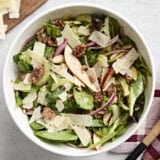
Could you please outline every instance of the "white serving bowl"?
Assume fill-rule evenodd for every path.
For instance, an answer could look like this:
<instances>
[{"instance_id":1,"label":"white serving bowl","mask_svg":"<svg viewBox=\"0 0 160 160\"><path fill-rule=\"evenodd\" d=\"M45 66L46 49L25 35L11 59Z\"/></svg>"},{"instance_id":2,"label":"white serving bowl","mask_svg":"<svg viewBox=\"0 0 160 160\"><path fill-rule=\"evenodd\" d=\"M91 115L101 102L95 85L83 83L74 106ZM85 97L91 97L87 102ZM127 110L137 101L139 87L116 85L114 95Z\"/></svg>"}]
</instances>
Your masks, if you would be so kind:
<instances>
[{"instance_id":1,"label":"white serving bowl","mask_svg":"<svg viewBox=\"0 0 160 160\"><path fill-rule=\"evenodd\" d=\"M27 23L14 40L7 55L3 71L3 91L7 107L14 121L21 131L32 141L41 147L47 150L57 154L68 156L89 156L94 155L108 151L116 147L122 143L130 137L137 129L146 117L149 111L153 97L155 86L155 81L154 64L151 55L151 53L146 43L141 35L133 25L127 20L122 16L115 12L110 9L100 6L89 4L80 4L75 3L71 4L65 5L59 7L55 7L42 13ZM153 77L148 77L148 83L145 95L146 97L144 111L141 117L139 122L136 124L131 124L126 132L122 136L118 137L115 141L107 143L98 151L93 150L81 149L76 149L63 144L52 144L46 143L42 141L34 135L30 127L29 128L27 117L22 113L21 109L16 107L15 96L13 88L13 84L11 81L16 79L17 74L16 71L16 66L13 61L13 55L17 53L20 49L25 40L32 35L49 19L55 19L60 18L65 15L70 15L75 16L82 13L92 13L108 15L108 16L115 17L124 28L125 33L131 37L136 43L139 51L141 53L150 69Z\"/></svg>"}]
</instances>

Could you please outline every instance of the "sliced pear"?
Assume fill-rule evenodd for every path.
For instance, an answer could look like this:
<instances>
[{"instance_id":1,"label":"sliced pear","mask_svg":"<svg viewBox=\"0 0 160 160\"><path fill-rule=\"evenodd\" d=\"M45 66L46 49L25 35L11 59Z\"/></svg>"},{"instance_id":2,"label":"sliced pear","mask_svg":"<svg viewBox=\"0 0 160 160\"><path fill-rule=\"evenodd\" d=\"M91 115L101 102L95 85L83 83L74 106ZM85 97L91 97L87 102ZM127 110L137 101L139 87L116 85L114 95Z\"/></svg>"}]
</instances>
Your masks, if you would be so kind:
<instances>
[{"instance_id":1,"label":"sliced pear","mask_svg":"<svg viewBox=\"0 0 160 160\"><path fill-rule=\"evenodd\" d=\"M135 80L137 80L137 72L136 68L132 66L130 69L131 69L132 73L132 78Z\"/></svg>"},{"instance_id":2,"label":"sliced pear","mask_svg":"<svg viewBox=\"0 0 160 160\"><path fill-rule=\"evenodd\" d=\"M85 73L87 72L82 70L82 66L80 62L72 53L72 49L68 46L66 46L64 54L65 60L68 67L75 76L79 79L87 86L93 91L96 92L98 92L98 90L95 84L91 83L91 82L87 73Z\"/></svg>"},{"instance_id":3,"label":"sliced pear","mask_svg":"<svg viewBox=\"0 0 160 160\"><path fill-rule=\"evenodd\" d=\"M93 136L93 143L95 144L101 140L101 138L97 135L94 133ZM100 147L100 145L96 145L96 147L94 147L98 150Z\"/></svg>"}]
</instances>

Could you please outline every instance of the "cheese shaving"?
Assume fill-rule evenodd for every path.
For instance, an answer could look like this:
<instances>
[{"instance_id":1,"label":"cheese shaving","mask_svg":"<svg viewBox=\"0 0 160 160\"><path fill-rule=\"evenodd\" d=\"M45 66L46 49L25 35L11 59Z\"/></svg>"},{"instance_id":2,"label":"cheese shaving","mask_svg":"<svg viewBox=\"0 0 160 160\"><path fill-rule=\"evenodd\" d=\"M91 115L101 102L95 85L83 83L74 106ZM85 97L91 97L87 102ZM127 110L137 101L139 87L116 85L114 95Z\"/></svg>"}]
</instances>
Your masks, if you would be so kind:
<instances>
[{"instance_id":1,"label":"cheese shaving","mask_svg":"<svg viewBox=\"0 0 160 160\"><path fill-rule=\"evenodd\" d=\"M5 37L5 33L7 29L7 25L4 24L3 19L3 15L7 14L8 12L9 14L9 18L18 18L20 17L19 12L20 8L21 0L0 0L0 39L3 39L4 41Z\"/></svg>"}]
</instances>

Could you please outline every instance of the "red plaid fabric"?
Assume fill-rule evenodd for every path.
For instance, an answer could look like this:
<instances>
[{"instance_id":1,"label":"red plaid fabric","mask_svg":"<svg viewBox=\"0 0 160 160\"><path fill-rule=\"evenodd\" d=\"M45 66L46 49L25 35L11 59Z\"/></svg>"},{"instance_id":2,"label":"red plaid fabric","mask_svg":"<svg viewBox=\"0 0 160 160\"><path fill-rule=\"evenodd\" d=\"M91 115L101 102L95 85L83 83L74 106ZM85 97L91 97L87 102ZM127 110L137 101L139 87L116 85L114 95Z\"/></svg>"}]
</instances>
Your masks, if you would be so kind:
<instances>
[{"instance_id":1,"label":"red plaid fabric","mask_svg":"<svg viewBox=\"0 0 160 160\"><path fill-rule=\"evenodd\" d=\"M133 151L134 149L140 142L143 138L151 129L154 125L160 118L160 90L156 90L155 93L154 97L154 101L153 101L151 109L146 120L133 136L130 137L127 141L116 148L112 150L112 152L117 153L129 153ZM159 135L148 148L144 151L143 155L142 160L160 160L160 135Z\"/></svg>"}]
</instances>

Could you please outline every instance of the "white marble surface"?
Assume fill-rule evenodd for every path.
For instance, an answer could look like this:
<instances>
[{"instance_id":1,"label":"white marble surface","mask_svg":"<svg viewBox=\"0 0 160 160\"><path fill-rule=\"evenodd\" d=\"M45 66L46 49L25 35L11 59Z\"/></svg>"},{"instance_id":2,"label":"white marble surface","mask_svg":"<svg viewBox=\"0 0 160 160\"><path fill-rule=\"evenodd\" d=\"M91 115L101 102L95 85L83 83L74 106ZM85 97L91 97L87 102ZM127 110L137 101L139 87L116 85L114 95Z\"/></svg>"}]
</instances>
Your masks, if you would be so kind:
<instances>
[{"instance_id":1,"label":"white marble surface","mask_svg":"<svg viewBox=\"0 0 160 160\"><path fill-rule=\"evenodd\" d=\"M154 1L146 0L82 0L78 2L90 2L108 7L113 9L123 15L127 18L140 30L147 41L151 49L153 56L156 68L156 75L157 79L160 78L160 69L159 71L160 65L160 28L159 30L160 23L160 15L159 17L160 9L160 0L152 0ZM80 160L85 158L78 158L64 157L51 153L40 148L33 143L24 136L16 126L13 122L6 108L2 93L1 91L0 102L0 160L52 160L71 160L73 159ZM2 73L3 65L7 52L11 44L19 30L31 19L36 15L49 8L53 6L71 2L75 2L75 0L48 0L48 2L26 19L19 25L17 27L7 34L5 41L0 41L0 73ZM117 154L105 153L96 156L90 157L86 157L85 160L93 159L94 160L106 159L107 160L123 160L127 155ZM2 85L0 82L0 89L2 92Z\"/></svg>"}]
</instances>

